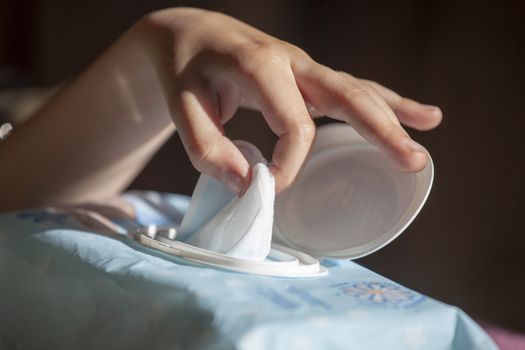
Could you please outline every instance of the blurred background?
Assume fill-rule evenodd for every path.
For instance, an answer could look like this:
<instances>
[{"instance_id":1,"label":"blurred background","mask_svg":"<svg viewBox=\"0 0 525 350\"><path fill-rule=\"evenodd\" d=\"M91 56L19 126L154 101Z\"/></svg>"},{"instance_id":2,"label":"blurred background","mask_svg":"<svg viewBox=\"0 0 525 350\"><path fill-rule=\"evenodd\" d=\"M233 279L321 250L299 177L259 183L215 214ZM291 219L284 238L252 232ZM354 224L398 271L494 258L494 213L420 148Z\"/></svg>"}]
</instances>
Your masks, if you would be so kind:
<instances>
[{"instance_id":1,"label":"blurred background","mask_svg":"<svg viewBox=\"0 0 525 350\"><path fill-rule=\"evenodd\" d=\"M438 299L459 306L476 318L525 332L525 204L524 168L525 156L525 54L525 3L518 1L281 1L158 1L136 0L119 1L41 0L30 1L0 0L0 121L20 122L54 91L53 87L74 77L144 14L159 8L184 5L207 8L227 13L271 34L300 46L319 62L361 77L375 80L408 97L442 107L445 118L442 125L434 131L426 133L410 131L414 138L428 148L436 165L435 185L427 204L415 221L399 239L377 253L357 262L400 283ZM163 147L130 187L191 194L198 175L191 166L176 134ZM241 110L226 127L227 135L253 142L270 155L275 137L258 114Z\"/></svg>"}]
</instances>

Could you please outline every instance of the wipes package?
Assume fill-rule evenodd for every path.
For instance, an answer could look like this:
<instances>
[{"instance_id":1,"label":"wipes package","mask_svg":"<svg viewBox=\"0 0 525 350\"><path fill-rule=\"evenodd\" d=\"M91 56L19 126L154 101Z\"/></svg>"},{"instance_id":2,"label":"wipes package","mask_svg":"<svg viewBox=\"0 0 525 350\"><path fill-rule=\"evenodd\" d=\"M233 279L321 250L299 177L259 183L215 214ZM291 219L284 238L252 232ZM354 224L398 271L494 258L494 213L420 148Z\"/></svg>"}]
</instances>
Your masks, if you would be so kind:
<instances>
[{"instance_id":1,"label":"wipes package","mask_svg":"<svg viewBox=\"0 0 525 350\"><path fill-rule=\"evenodd\" d=\"M121 229L109 235L79 218L78 213L45 208L0 215L0 348L41 349L208 349L271 350L340 349L485 349L492 350L497 348L480 327L459 309L434 300L385 278L350 261L322 260L329 272L324 278L271 278L192 264L187 260L146 247L116 232L128 232L137 226L163 225L177 227L189 204L188 197L148 192L135 192L124 195L124 199L134 207L137 219L126 221L120 217L105 217Z\"/></svg>"},{"instance_id":2,"label":"wipes package","mask_svg":"<svg viewBox=\"0 0 525 350\"><path fill-rule=\"evenodd\" d=\"M188 211L183 220L177 238L191 245L241 259L258 260L265 260L269 253L271 245L274 210L275 182L262 155L256 147L246 142L236 141L237 145L252 167L252 181L247 191L242 197L238 197L220 182L204 174L199 179L192 197Z\"/></svg>"}]
</instances>

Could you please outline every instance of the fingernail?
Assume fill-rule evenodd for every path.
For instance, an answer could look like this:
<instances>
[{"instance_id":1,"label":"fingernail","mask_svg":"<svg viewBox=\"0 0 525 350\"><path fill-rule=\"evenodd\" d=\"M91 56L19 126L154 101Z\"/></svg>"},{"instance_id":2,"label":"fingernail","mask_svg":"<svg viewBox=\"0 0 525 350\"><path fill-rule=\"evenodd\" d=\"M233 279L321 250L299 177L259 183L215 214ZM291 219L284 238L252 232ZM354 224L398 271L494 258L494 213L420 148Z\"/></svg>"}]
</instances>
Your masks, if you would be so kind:
<instances>
[{"instance_id":1,"label":"fingernail","mask_svg":"<svg viewBox=\"0 0 525 350\"><path fill-rule=\"evenodd\" d=\"M228 170L223 173L222 180L222 182L236 194L239 195L241 194L243 187L243 181L241 177L237 174L230 170Z\"/></svg>"},{"instance_id":2,"label":"fingernail","mask_svg":"<svg viewBox=\"0 0 525 350\"><path fill-rule=\"evenodd\" d=\"M406 147L410 149L412 151L417 152L426 153L426 149L423 146L411 139L406 139L405 143Z\"/></svg>"}]
</instances>

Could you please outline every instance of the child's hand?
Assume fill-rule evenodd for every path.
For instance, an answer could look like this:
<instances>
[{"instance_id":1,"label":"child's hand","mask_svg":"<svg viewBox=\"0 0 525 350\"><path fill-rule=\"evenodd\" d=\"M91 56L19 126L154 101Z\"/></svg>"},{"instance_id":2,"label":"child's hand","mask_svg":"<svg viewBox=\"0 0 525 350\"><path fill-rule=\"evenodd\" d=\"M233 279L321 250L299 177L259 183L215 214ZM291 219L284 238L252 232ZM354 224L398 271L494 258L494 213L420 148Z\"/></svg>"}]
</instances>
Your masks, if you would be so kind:
<instances>
[{"instance_id":1,"label":"child's hand","mask_svg":"<svg viewBox=\"0 0 525 350\"><path fill-rule=\"evenodd\" d=\"M315 126L311 118L318 115L325 115L349 123L363 136L378 146L396 162L402 171L419 171L425 166L427 159L423 147L411 140L400 124L422 130L431 129L440 123L442 115L439 108L421 104L405 98L374 82L355 78L349 74L338 72L317 63L299 48L277 39L226 15L197 9L169 9L156 12L146 17L141 25L169 31L173 55L170 65L173 73L173 84L168 98L172 115L185 147L193 164L198 170L222 180L240 194L249 183L249 165L240 152L224 134L222 125L233 116L238 107L247 107L261 111L269 126L279 137L272 158L272 171L276 179L276 191L281 191L292 183L304 162L315 136Z\"/></svg>"},{"instance_id":2,"label":"child's hand","mask_svg":"<svg viewBox=\"0 0 525 350\"><path fill-rule=\"evenodd\" d=\"M40 205L57 204L63 205L106 200L122 192L167 139L177 128L194 167L225 182L237 193L242 194L250 182L249 165L238 149L223 134L222 124L233 116L239 106L260 110L271 128L279 137L272 158L272 171L276 179L276 190L281 191L292 183L304 162L314 138L315 126L310 117L324 115L350 123L363 136L380 147L405 171L418 171L425 165L426 155L421 147L410 139L398 122L419 129L431 129L441 121L441 111L436 107L426 106L404 98L374 82L361 80L344 73L334 71L315 62L299 48L274 38L228 16L203 10L180 8L159 11L147 16L128 31L80 75L66 85L25 124L0 143L0 163L7 169L0 172L0 211Z\"/></svg>"}]
</instances>

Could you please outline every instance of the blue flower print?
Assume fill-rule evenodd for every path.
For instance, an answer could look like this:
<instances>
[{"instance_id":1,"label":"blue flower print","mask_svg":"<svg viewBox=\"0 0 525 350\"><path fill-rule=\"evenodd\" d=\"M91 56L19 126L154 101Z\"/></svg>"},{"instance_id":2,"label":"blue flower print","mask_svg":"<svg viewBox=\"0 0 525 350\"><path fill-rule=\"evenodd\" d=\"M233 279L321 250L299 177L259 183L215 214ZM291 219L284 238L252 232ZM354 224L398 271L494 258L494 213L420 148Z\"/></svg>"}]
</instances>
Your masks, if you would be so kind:
<instances>
[{"instance_id":1,"label":"blue flower print","mask_svg":"<svg viewBox=\"0 0 525 350\"><path fill-rule=\"evenodd\" d=\"M343 283L332 286L337 288L341 294L353 297L360 302L369 305L385 306L402 307L410 307L422 301L425 297L422 295L409 289L403 287L392 283L382 282L360 282L356 283Z\"/></svg>"}]
</instances>

